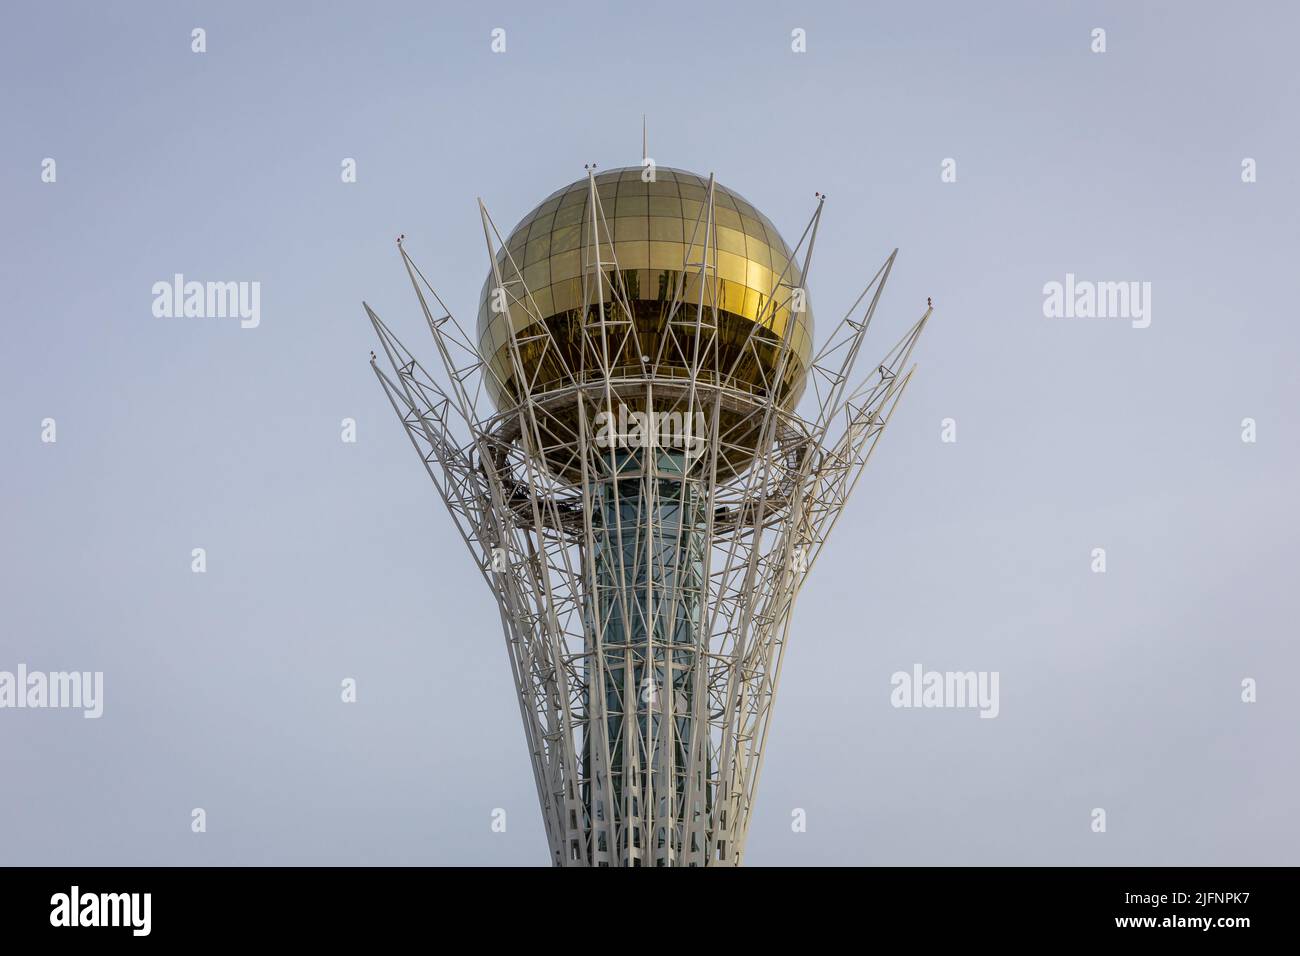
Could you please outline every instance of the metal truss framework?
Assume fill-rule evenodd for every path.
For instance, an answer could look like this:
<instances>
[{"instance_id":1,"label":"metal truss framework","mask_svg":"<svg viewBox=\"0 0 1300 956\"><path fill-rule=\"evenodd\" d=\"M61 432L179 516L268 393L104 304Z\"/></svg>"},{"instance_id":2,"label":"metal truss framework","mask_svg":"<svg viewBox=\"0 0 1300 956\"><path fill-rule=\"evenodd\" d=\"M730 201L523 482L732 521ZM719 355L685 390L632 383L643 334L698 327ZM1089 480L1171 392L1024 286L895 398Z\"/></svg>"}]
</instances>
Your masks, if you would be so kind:
<instances>
[{"instance_id":1,"label":"metal truss framework","mask_svg":"<svg viewBox=\"0 0 1300 956\"><path fill-rule=\"evenodd\" d=\"M400 253L435 345L439 375L431 375L366 304L389 368L371 365L498 604L553 864L557 866L741 864L796 595L811 571L915 369L907 363L932 310L927 309L883 359L855 376L865 337L898 251L891 253L812 361L804 403L813 413L800 418L762 390L741 388L717 366L715 280L713 177L695 228L701 261L683 262L681 275L699 272L696 301L684 301L679 281L653 355L643 355L641 369L613 368L606 359L634 330L617 261L601 258L615 249L592 178L583 269L582 362L570 367L481 200L480 211L495 285L524 330L510 343L517 405L494 410L483 389L491 368L403 248ZM645 435L598 441L596 424L611 421L624 401L644 410L675 410L704 430L694 455L657 446ZM781 382L791 351L782 337L757 340L754 355L770 366L774 339L779 357L773 381ZM563 363L564 381L536 384L529 376L539 350ZM823 198L794 250L806 284ZM770 297L772 312L796 292L783 275Z\"/></svg>"}]
</instances>

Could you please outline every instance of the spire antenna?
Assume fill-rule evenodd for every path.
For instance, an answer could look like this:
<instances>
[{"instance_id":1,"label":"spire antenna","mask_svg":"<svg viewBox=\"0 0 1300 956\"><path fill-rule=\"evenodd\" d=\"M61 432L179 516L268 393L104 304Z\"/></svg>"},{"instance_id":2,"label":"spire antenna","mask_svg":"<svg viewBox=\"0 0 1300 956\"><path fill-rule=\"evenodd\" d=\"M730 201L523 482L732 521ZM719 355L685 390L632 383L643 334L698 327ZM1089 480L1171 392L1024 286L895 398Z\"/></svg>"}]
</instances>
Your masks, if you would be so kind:
<instances>
[{"instance_id":1,"label":"spire antenna","mask_svg":"<svg viewBox=\"0 0 1300 956\"><path fill-rule=\"evenodd\" d=\"M648 158L648 152L646 126L646 116L643 112L642 118L643 122L643 142L642 146L643 160L643 166Z\"/></svg>"}]
</instances>

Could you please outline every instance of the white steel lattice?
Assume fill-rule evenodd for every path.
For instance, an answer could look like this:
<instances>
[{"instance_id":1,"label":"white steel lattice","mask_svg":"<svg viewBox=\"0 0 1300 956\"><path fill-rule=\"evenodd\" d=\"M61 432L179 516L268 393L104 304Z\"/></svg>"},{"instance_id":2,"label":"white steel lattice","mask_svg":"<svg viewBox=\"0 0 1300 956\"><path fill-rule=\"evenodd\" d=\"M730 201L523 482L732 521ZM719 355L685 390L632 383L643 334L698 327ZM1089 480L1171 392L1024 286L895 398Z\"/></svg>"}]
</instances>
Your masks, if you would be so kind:
<instances>
[{"instance_id":1,"label":"white steel lattice","mask_svg":"<svg viewBox=\"0 0 1300 956\"><path fill-rule=\"evenodd\" d=\"M717 372L716 310L706 282L695 302L683 302L680 282L655 354L631 370L601 361L629 334L617 261L602 261L602 250L614 249L594 184L587 227L593 239L583 277L582 368L569 367L545 323L510 345L518 403L498 411L485 396L484 381L493 372L403 248L402 259L435 344L437 377L418 362L367 304L389 370L371 364L499 607L552 858L556 865L739 865L743 855L794 602L911 377L910 354L932 311L928 309L879 363L855 377L861 347L898 251L889 256L810 364L807 418L784 409L761 389L745 389ZM608 426L625 406L675 412L696 426L684 448ZM489 259L509 309L535 310L522 275L480 202ZM711 186L697 224L705 255L681 268L709 275L717 258ZM522 356L540 351L564 365L564 381L532 384ZM820 200L797 248L805 284L823 204ZM791 349L782 341L773 381L780 381ZM778 285L770 299L776 309L792 291Z\"/></svg>"}]
</instances>

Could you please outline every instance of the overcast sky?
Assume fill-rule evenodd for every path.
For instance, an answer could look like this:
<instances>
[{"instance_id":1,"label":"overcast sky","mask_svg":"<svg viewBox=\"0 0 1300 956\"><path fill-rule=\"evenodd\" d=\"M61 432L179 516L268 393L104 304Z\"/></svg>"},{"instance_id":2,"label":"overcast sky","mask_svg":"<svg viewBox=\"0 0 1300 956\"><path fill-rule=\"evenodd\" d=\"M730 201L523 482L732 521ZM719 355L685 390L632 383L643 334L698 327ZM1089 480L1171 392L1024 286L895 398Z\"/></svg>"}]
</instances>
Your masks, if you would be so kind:
<instances>
[{"instance_id":1,"label":"overcast sky","mask_svg":"<svg viewBox=\"0 0 1300 956\"><path fill-rule=\"evenodd\" d=\"M894 247L901 250L868 346L881 355L934 297L936 313L916 353L920 368L799 603L748 847L748 864L1244 864L1300 862L1297 440L1297 131L1296 8L1276 3L656 3L443 5L437 3L28 3L7 8L0 31L0 271L6 307L0 361L0 669L103 671L103 717L66 710L0 709L0 864L546 864L546 845L496 609L370 371L365 297L418 354L433 354L392 241L399 234L445 300L470 321L487 266L475 198L481 195L503 230L594 161L604 169L639 161L643 112L656 162L718 175L796 240L820 191L828 194L809 289L822 337ZM1000 713L892 708L890 675L914 667L999 672ZM154 316L152 286L174 277L261 283L260 322ZM1150 284L1150 322L1045 316L1043 286L1067 277ZM207 573L191 572L192 549L206 549ZM491 832L494 807L508 811L506 833ZM343 679L357 681L356 704L340 701ZM341 182L343 159L356 159L357 183ZM193 28L206 29L206 53L191 52ZM506 29L506 53L489 49L495 27ZM357 442L339 439L346 417L357 420Z\"/></svg>"}]
</instances>

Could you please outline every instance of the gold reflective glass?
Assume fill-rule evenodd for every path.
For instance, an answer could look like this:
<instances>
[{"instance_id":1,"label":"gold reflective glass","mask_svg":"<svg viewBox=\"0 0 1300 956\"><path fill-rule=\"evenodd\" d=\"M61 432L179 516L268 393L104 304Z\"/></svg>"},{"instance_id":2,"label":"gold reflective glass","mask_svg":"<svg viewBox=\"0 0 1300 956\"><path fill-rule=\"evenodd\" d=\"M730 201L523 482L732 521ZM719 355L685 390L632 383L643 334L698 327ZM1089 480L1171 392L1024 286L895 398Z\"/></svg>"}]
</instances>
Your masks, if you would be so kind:
<instances>
[{"instance_id":1,"label":"gold reflective glass","mask_svg":"<svg viewBox=\"0 0 1300 956\"><path fill-rule=\"evenodd\" d=\"M617 262L621 295L625 289L637 333L610 362L638 375L640 354L657 354L668 305L679 287L689 315L698 301L721 310L707 379L770 396L778 367L785 366L776 396L784 407L792 407L802 391L812 350L812 312L790 313L791 290L802 283L796 265L788 265L792 253L772 223L747 201L715 183L713 248L707 250L712 275L701 285L698 265L705 254L703 214L709 180L691 173L657 166L655 183L643 182L641 166L597 173L596 188L614 244L600 231L599 255L607 273L597 281L589 212L590 188L585 178L552 194L511 232L498 256L510 317L491 312L492 274L484 282L478 318L479 347L492 368L487 388L499 407L514 405L513 365L509 357L510 333L528 339L544 321L570 370L595 367L594 360L584 361L581 315L584 304L592 308L601 289L607 317L620 318L609 282ZM563 382L559 357L534 340L519 346L524 368L535 388ZM685 377L687 372L668 363L657 370L662 376ZM779 342L784 336L790 355L784 362Z\"/></svg>"}]
</instances>

